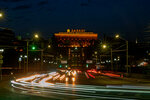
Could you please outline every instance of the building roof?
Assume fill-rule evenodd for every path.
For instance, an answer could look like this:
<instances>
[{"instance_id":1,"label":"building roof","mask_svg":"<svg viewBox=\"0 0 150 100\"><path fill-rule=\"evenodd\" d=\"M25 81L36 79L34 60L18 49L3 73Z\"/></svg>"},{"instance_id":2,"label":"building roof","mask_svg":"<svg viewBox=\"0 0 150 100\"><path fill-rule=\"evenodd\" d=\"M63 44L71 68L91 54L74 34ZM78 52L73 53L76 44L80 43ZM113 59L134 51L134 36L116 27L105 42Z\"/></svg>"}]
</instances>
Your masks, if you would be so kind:
<instances>
[{"instance_id":1,"label":"building roof","mask_svg":"<svg viewBox=\"0 0 150 100\"><path fill-rule=\"evenodd\" d=\"M67 32L63 32L55 33L55 36L58 37L67 37L80 38L90 38L97 39L98 38L98 34L97 33L89 32L85 32L85 30L81 29L83 30L77 30L79 29L75 30L71 30L73 31L67 30Z\"/></svg>"}]
</instances>

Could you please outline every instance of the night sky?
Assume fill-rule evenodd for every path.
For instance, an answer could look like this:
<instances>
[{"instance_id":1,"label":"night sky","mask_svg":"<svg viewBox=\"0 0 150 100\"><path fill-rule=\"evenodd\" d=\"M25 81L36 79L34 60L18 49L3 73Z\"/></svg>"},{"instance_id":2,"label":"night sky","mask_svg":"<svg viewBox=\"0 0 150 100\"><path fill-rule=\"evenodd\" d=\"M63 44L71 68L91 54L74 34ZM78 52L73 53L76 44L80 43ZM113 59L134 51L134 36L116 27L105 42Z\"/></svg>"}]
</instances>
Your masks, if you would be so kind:
<instances>
[{"instance_id":1,"label":"night sky","mask_svg":"<svg viewBox=\"0 0 150 100\"><path fill-rule=\"evenodd\" d=\"M116 32L120 33L123 37L134 40L137 37L142 37L145 29L149 25L150 21L150 0L0 0L0 7L1 11L3 11L5 15L3 19L1 20L0 21L0 26L3 27L8 27L12 29L17 34L15 35L20 35L25 36L26 33L32 34L36 32L40 33L42 35L47 38L48 38L54 33L62 31L66 31L67 28L76 29L81 29L83 28L88 31L92 31L98 33L100 37L103 34L111 35L116 33Z\"/></svg>"}]
</instances>

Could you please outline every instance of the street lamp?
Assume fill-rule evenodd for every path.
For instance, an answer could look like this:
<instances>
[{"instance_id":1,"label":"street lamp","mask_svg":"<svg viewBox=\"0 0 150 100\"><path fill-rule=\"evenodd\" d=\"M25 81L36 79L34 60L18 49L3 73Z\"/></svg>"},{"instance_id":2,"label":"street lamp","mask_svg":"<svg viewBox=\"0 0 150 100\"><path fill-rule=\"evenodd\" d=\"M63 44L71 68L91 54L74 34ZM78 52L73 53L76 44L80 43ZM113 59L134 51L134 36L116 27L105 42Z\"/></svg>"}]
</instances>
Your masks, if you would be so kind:
<instances>
[{"instance_id":1,"label":"street lamp","mask_svg":"<svg viewBox=\"0 0 150 100\"><path fill-rule=\"evenodd\" d=\"M111 69L113 72L113 59L112 52L113 52L111 47L110 51L111 55ZM104 43L102 46L103 49L106 49L107 47L106 43L105 45Z\"/></svg>"},{"instance_id":2,"label":"street lamp","mask_svg":"<svg viewBox=\"0 0 150 100\"><path fill-rule=\"evenodd\" d=\"M117 35L116 33L115 38L119 38L120 37L118 33Z\"/></svg>"},{"instance_id":3,"label":"street lamp","mask_svg":"<svg viewBox=\"0 0 150 100\"><path fill-rule=\"evenodd\" d=\"M4 17L3 16L3 13L0 13L0 18Z\"/></svg>"},{"instance_id":4,"label":"street lamp","mask_svg":"<svg viewBox=\"0 0 150 100\"><path fill-rule=\"evenodd\" d=\"M37 34L34 35L35 38L39 38L39 35Z\"/></svg>"},{"instance_id":5,"label":"street lamp","mask_svg":"<svg viewBox=\"0 0 150 100\"><path fill-rule=\"evenodd\" d=\"M128 66L129 68L128 61L128 41L121 37L117 34L116 36L115 34L115 38L119 39L117 38L124 40L126 43L126 61L127 73L129 72Z\"/></svg>"},{"instance_id":6,"label":"street lamp","mask_svg":"<svg viewBox=\"0 0 150 100\"><path fill-rule=\"evenodd\" d=\"M102 46L104 50L107 46L105 44L102 45Z\"/></svg>"},{"instance_id":7,"label":"street lamp","mask_svg":"<svg viewBox=\"0 0 150 100\"><path fill-rule=\"evenodd\" d=\"M51 45L48 45L48 48L51 48Z\"/></svg>"},{"instance_id":8,"label":"street lamp","mask_svg":"<svg viewBox=\"0 0 150 100\"><path fill-rule=\"evenodd\" d=\"M29 65L28 67L29 57L29 42L32 41L27 39L26 41L27 43L27 52L26 50L27 57L27 61L26 70L28 73L29 69L28 71L29 67L28 69ZM39 38L38 34L36 34L35 33L34 38ZM37 48L33 47L32 46L32 50L35 50Z\"/></svg>"},{"instance_id":9,"label":"street lamp","mask_svg":"<svg viewBox=\"0 0 150 100\"><path fill-rule=\"evenodd\" d=\"M0 80L2 80L2 70L3 58L2 54L4 51L4 49L0 49Z\"/></svg>"}]
</instances>

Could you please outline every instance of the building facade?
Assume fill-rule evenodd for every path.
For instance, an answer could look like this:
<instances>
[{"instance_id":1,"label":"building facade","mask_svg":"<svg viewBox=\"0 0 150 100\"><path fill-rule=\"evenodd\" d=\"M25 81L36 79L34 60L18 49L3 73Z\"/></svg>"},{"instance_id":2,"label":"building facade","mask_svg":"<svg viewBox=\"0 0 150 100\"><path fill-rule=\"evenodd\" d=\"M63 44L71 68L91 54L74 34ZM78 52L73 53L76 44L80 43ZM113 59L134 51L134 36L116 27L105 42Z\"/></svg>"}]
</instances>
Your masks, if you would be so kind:
<instances>
[{"instance_id":1,"label":"building facade","mask_svg":"<svg viewBox=\"0 0 150 100\"><path fill-rule=\"evenodd\" d=\"M62 32L56 33L54 34L57 41L58 46L59 50L59 56L60 56L59 58L61 66L59 67L65 67L78 68L82 68L86 66L86 62L92 63L92 57L91 59L92 55L92 45L93 47L95 42L98 38L98 34L91 32L85 32L85 30L83 29L78 29L74 30L76 29L69 30L71 29L67 29L67 32Z\"/></svg>"}]
</instances>

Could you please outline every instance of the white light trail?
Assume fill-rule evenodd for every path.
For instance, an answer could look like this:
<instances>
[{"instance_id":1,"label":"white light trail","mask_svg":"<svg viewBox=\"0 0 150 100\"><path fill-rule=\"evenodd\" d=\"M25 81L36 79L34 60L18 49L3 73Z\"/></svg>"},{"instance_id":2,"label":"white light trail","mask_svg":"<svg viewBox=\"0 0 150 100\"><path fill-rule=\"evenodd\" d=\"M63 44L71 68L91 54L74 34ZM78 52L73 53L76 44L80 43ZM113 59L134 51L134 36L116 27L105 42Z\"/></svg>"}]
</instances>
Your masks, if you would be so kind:
<instances>
[{"instance_id":1,"label":"white light trail","mask_svg":"<svg viewBox=\"0 0 150 100\"><path fill-rule=\"evenodd\" d=\"M60 79L61 80L63 80L65 78L65 74L61 76Z\"/></svg>"},{"instance_id":2,"label":"white light trail","mask_svg":"<svg viewBox=\"0 0 150 100\"><path fill-rule=\"evenodd\" d=\"M148 88L144 86L132 86L128 85L116 86L111 85L103 86L84 85L77 85L73 86L72 84L68 84L66 87L66 84L62 83L58 83L54 84L55 83L50 83L51 79L55 80L59 79L62 80L64 79L64 77L67 83L69 80L69 78L67 77L65 78L65 75L66 74L60 75L61 74L54 72L50 72L52 73L44 74L38 74L27 77L16 79L16 81L11 81L11 83L12 87L24 90L31 91L43 92L50 93L54 93L66 95L82 96L85 97L91 97L102 98L99 96L95 96L91 94L96 94L98 92L106 92L123 93L135 93L146 94L144 93L150 94L150 88ZM72 81L74 82L75 81L75 77L72 77ZM84 94L77 94L78 92L82 93ZM71 91L73 91L76 93L72 93ZM71 92L68 92L66 91L70 91ZM42 87L44 88L41 88Z\"/></svg>"}]
</instances>

